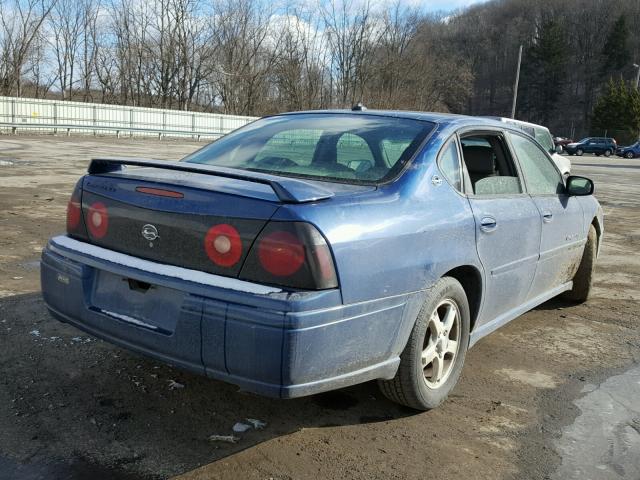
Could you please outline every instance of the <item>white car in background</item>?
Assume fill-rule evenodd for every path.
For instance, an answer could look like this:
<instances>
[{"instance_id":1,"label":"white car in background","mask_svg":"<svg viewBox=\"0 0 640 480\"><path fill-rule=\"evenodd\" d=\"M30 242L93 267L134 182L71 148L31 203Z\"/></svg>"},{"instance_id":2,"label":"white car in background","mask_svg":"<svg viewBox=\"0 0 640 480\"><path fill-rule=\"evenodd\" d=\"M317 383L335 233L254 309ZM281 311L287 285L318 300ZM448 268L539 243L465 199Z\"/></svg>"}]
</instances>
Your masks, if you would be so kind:
<instances>
[{"instance_id":1,"label":"white car in background","mask_svg":"<svg viewBox=\"0 0 640 480\"><path fill-rule=\"evenodd\" d=\"M540 125L503 117L489 117L517 127L532 137L549 152L549 154L564 177L570 176L571 162L568 157L560 155L562 148L555 146L552 136L548 128Z\"/></svg>"}]
</instances>

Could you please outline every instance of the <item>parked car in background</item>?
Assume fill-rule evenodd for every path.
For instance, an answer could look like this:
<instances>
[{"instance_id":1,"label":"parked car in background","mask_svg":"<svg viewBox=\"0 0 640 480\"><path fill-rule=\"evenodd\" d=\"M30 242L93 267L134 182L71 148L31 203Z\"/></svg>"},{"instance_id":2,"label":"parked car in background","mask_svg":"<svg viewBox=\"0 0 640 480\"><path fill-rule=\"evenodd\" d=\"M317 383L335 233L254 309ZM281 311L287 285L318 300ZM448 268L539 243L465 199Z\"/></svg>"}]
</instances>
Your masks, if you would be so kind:
<instances>
[{"instance_id":1,"label":"parked car in background","mask_svg":"<svg viewBox=\"0 0 640 480\"><path fill-rule=\"evenodd\" d=\"M616 152L616 155L622 157L630 159L633 158L640 157L640 141L639 141L631 145L623 147L619 147Z\"/></svg>"},{"instance_id":2,"label":"parked car in background","mask_svg":"<svg viewBox=\"0 0 640 480\"><path fill-rule=\"evenodd\" d=\"M558 147L555 143L549 129L541 125L531 123L504 117L488 117L508 124L520 129L535 139L549 153L563 175L568 176L571 170L571 163L569 159L561 155L562 147Z\"/></svg>"},{"instance_id":3,"label":"parked car in background","mask_svg":"<svg viewBox=\"0 0 640 480\"><path fill-rule=\"evenodd\" d=\"M603 155L607 157L617 152L617 144L615 139L607 137L588 137L576 142L567 144L564 148L569 155L574 155L581 156L585 153L591 153L598 156Z\"/></svg>"},{"instance_id":4,"label":"parked car in background","mask_svg":"<svg viewBox=\"0 0 640 480\"><path fill-rule=\"evenodd\" d=\"M483 118L431 113L370 111L316 111L274 115L252 122L176 162L128 159L93 159L68 202L67 233L51 238L42 255L41 277L43 297L53 316L103 339L252 392L283 398L299 397L377 379L383 393L392 400L416 409L431 409L443 402L458 380L468 347L518 316L560 293L576 303L587 300L603 230L603 214L590 179L573 175L564 179L546 149L514 125Z\"/></svg>"}]
</instances>

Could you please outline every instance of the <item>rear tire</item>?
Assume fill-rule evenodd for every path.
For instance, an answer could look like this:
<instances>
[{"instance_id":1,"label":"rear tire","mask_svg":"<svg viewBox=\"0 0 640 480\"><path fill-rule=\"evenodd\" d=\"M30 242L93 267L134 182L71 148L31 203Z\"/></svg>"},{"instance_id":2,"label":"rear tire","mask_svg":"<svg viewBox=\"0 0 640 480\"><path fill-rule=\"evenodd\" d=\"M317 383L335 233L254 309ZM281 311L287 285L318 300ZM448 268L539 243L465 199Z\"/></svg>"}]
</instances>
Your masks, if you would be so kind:
<instances>
[{"instance_id":1,"label":"rear tire","mask_svg":"<svg viewBox=\"0 0 640 480\"><path fill-rule=\"evenodd\" d=\"M406 346L400 357L400 364L395 377L390 380L378 380L379 388L388 399L417 410L428 410L439 406L446 398L457 382L463 366L469 341L470 317L468 301L464 290L458 281L450 277L443 277L430 288L416 321Z\"/></svg>"},{"instance_id":2,"label":"rear tire","mask_svg":"<svg viewBox=\"0 0 640 480\"><path fill-rule=\"evenodd\" d=\"M579 303L586 302L591 292L596 261L597 251L597 245L598 241L595 227L591 224L588 234L582 258L578 269L573 279L573 288L563 294L563 297L568 300Z\"/></svg>"},{"instance_id":3,"label":"rear tire","mask_svg":"<svg viewBox=\"0 0 640 480\"><path fill-rule=\"evenodd\" d=\"M577 151L575 152L577 156L582 156L584 152L583 151L582 149L577 149L579 150L575 150Z\"/></svg>"}]
</instances>

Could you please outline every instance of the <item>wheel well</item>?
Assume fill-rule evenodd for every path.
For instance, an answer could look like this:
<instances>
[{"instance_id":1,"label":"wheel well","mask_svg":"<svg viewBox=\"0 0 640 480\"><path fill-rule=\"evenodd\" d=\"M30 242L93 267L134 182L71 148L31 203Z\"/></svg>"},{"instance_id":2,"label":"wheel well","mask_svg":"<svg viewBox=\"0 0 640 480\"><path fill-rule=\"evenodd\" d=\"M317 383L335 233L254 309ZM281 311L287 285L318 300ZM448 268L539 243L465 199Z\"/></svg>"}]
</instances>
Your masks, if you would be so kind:
<instances>
[{"instance_id":1,"label":"wheel well","mask_svg":"<svg viewBox=\"0 0 640 480\"><path fill-rule=\"evenodd\" d=\"M468 299L470 310L470 318L471 322L470 327L470 331L473 331L478 314L482 297L482 278L480 273L475 267L469 266L460 266L448 271L444 276L455 278L462 286Z\"/></svg>"}]
</instances>

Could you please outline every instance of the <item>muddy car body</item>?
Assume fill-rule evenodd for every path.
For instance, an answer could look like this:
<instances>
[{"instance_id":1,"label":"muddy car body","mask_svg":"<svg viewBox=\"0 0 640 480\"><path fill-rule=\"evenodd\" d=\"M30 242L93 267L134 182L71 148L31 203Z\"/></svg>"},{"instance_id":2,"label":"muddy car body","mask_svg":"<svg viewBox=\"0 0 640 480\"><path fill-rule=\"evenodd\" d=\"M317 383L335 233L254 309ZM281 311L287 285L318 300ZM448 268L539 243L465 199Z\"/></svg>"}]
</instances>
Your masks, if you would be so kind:
<instances>
[{"instance_id":1,"label":"muddy car body","mask_svg":"<svg viewBox=\"0 0 640 480\"><path fill-rule=\"evenodd\" d=\"M73 193L67 215L67 234L52 238L42 254L42 288L45 301L54 317L116 344L260 394L285 398L306 395L376 379L389 398L418 409L432 408L444 400L460 374L466 350L478 340L533 307L563 292L576 300L586 300L603 228L602 214L589 179L562 176L547 152L521 130L493 120L451 115L404 112L330 111L276 115L256 121L177 162L95 158Z\"/></svg>"}]
</instances>

